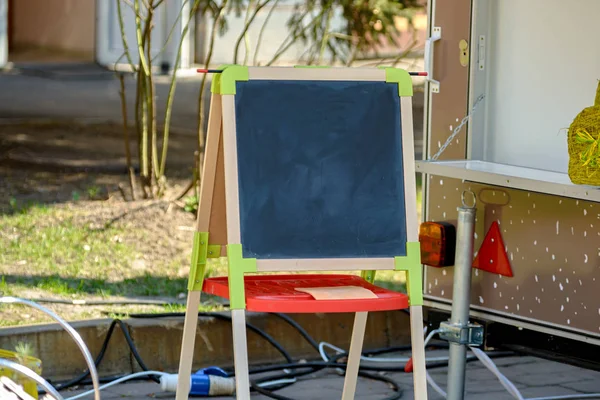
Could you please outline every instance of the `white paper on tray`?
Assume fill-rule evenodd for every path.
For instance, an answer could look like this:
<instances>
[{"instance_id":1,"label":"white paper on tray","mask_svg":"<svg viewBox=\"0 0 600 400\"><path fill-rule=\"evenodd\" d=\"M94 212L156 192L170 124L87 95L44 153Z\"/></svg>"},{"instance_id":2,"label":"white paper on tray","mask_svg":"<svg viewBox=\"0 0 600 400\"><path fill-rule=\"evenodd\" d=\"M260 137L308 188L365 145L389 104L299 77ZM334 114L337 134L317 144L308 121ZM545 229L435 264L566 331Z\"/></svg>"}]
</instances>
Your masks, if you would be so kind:
<instances>
[{"instance_id":1,"label":"white paper on tray","mask_svg":"<svg viewBox=\"0 0 600 400\"><path fill-rule=\"evenodd\" d=\"M317 300L327 300L350 299L374 299L379 298L372 291L363 287L355 286L338 286L334 287L324 287L302 288L294 288L298 291L310 294Z\"/></svg>"}]
</instances>

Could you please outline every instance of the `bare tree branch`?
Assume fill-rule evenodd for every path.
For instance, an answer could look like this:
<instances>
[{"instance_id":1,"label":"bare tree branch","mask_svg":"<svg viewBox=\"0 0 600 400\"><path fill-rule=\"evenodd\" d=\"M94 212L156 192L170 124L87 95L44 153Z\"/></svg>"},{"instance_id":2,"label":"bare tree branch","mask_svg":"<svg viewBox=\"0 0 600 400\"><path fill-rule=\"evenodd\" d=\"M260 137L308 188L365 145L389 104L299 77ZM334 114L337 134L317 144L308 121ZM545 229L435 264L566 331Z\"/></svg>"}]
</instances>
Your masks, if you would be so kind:
<instances>
[{"instance_id":1,"label":"bare tree branch","mask_svg":"<svg viewBox=\"0 0 600 400\"><path fill-rule=\"evenodd\" d=\"M127 40L124 26L124 22L121 7L120 0L115 0L117 5L117 10L119 22L119 26L121 35L122 42L124 49L124 53L131 68L135 71L135 67L130 54ZM117 61L115 64L119 63ZM127 0L122 0L125 1Z\"/></svg>"},{"instance_id":2,"label":"bare tree branch","mask_svg":"<svg viewBox=\"0 0 600 400\"><path fill-rule=\"evenodd\" d=\"M182 45L189 28L190 23L200 4L200 0L195 0L191 10L190 11L188 20L182 32L178 47L178 50L174 67L174 71L171 80L167 102L165 116L165 124L163 134L162 154L160 163L159 176L163 176L165 171L167 155L169 135L171 115L176 85L176 72L179 66L181 58Z\"/></svg>"},{"instance_id":3,"label":"bare tree branch","mask_svg":"<svg viewBox=\"0 0 600 400\"><path fill-rule=\"evenodd\" d=\"M168 45L176 28L177 28L179 22L182 16L184 7L188 2L188 0L182 1L182 5L179 11L176 19L169 32L166 40L162 47L156 55L152 58L152 62L153 62L164 52ZM160 0L161 4L163 0Z\"/></svg>"},{"instance_id":4,"label":"bare tree branch","mask_svg":"<svg viewBox=\"0 0 600 400\"><path fill-rule=\"evenodd\" d=\"M250 18L246 23L242 32L236 41L234 52L234 64L237 64L239 47L249 28L260 10L268 4L272 0L266 0L262 3L259 3L254 11L254 12Z\"/></svg>"}]
</instances>

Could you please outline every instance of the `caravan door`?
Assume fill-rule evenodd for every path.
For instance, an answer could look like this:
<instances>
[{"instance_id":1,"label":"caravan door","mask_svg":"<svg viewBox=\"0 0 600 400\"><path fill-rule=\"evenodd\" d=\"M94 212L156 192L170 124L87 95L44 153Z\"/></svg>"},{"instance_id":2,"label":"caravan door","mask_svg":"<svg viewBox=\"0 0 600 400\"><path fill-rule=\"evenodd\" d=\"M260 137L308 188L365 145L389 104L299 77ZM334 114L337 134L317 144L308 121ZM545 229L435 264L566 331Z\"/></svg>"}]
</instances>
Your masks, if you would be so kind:
<instances>
[{"instance_id":1,"label":"caravan door","mask_svg":"<svg viewBox=\"0 0 600 400\"><path fill-rule=\"evenodd\" d=\"M157 66L168 64L169 69L173 68L183 29L188 21L190 8L188 0L171 0L163 2L155 12L153 29L151 38L152 46L151 54L153 59L152 65ZM97 27L96 32L96 61L102 66L113 68L118 65L127 65L128 61L124 54L124 49L119 21L117 4L115 0L96 2ZM124 28L130 56L133 63L137 64L139 60L137 49L137 44L134 12L130 6L131 2L126 2L121 1L121 9L124 22ZM190 34L184 37L179 68L184 69L190 67ZM172 29L172 34L167 43L168 36ZM182 16L178 19L180 12Z\"/></svg>"}]
</instances>

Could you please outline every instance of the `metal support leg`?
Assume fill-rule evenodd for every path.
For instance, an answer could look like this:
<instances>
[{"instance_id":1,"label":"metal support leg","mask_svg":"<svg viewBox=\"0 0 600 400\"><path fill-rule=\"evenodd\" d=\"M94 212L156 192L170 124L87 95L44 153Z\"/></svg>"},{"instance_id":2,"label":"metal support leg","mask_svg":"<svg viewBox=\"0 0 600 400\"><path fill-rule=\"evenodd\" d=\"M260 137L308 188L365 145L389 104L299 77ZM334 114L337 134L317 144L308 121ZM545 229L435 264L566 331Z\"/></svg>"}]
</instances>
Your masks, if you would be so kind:
<instances>
[{"instance_id":1,"label":"metal support leg","mask_svg":"<svg viewBox=\"0 0 600 400\"><path fill-rule=\"evenodd\" d=\"M458 210L458 218L456 252L454 271L452 310L449 325L458 327L459 331L468 326L469 319L471 275L473 256L473 247L475 208L461 207ZM466 357L467 345L456 341L450 341L448 382L447 391L447 400L462 400L464 395Z\"/></svg>"},{"instance_id":2,"label":"metal support leg","mask_svg":"<svg viewBox=\"0 0 600 400\"><path fill-rule=\"evenodd\" d=\"M187 400L189 396L191 380L190 379L192 366L198 319L198 312L201 296L201 292L197 291L190 291L188 295L184 325L181 352L176 393L176 400Z\"/></svg>"},{"instance_id":3,"label":"metal support leg","mask_svg":"<svg viewBox=\"0 0 600 400\"><path fill-rule=\"evenodd\" d=\"M354 400L360 361L362 351L368 313L366 312L357 312L355 316L349 353L348 358L343 391L342 400Z\"/></svg>"},{"instance_id":4,"label":"metal support leg","mask_svg":"<svg viewBox=\"0 0 600 400\"><path fill-rule=\"evenodd\" d=\"M235 378L236 382L236 396L237 400L250 400L249 368L248 363L247 342L246 331L245 310L241 309L234 309L232 313L233 348L234 352Z\"/></svg>"}]
</instances>

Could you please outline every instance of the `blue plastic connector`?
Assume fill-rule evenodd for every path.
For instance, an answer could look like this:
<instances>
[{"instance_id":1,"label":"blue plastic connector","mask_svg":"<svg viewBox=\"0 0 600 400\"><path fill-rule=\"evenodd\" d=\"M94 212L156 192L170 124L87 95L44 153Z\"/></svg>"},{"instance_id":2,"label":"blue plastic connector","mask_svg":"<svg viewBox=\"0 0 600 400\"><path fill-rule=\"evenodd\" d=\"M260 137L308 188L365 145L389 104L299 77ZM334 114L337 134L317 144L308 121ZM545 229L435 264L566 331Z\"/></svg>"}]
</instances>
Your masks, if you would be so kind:
<instances>
[{"instance_id":1,"label":"blue plastic connector","mask_svg":"<svg viewBox=\"0 0 600 400\"><path fill-rule=\"evenodd\" d=\"M211 393L211 376L227 378L229 376L225 371L218 367L207 367L209 368L200 369L195 373L191 375L191 379L190 396L208 396L213 394L214 390Z\"/></svg>"}]
</instances>

